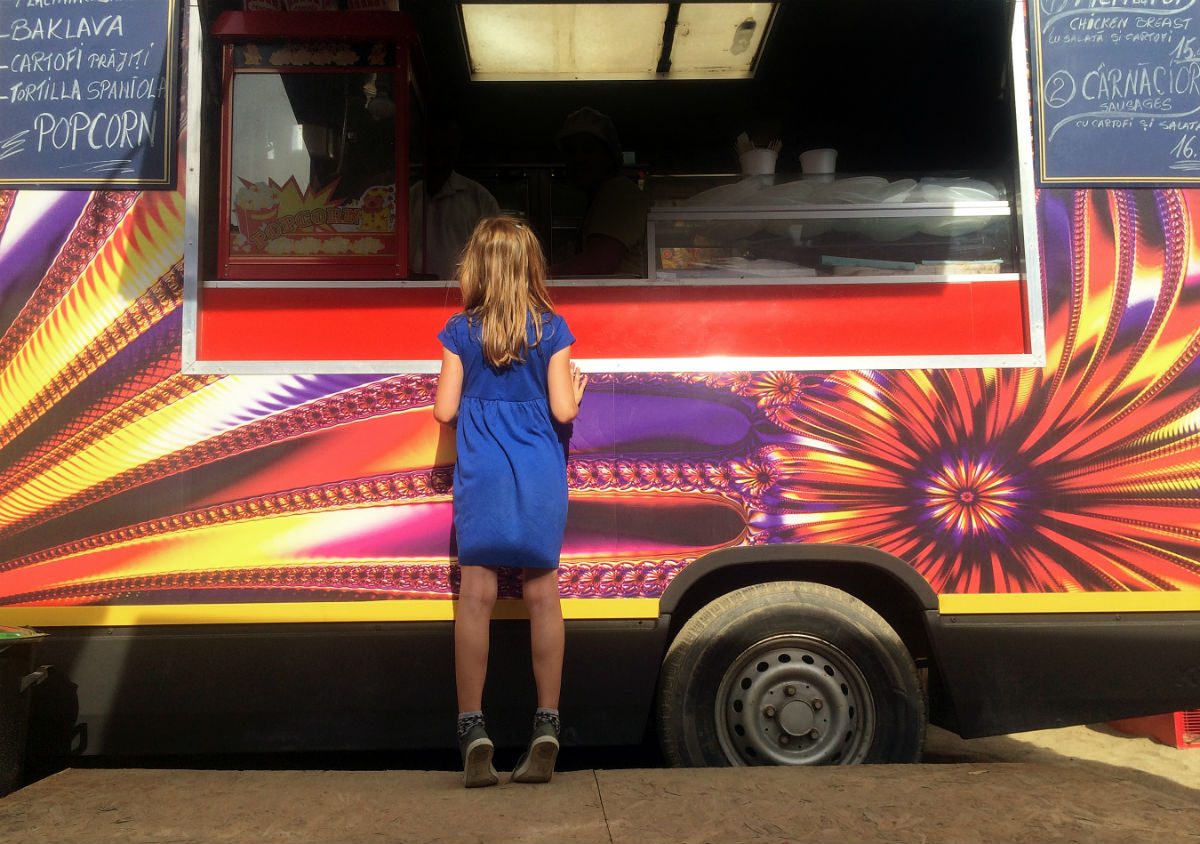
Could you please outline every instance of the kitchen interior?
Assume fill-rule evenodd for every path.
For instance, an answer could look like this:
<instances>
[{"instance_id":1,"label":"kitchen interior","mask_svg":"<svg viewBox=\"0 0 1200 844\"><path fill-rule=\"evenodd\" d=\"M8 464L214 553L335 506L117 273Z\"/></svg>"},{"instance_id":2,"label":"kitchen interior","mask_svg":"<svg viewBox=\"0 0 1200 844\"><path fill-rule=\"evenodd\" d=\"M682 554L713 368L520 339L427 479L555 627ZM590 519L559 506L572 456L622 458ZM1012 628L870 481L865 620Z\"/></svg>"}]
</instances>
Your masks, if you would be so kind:
<instances>
[{"instance_id":1,"label":"kitchen interior","mask_svg":"<svg viewBox=\"0 0 1200 844\"><path fill-rule=\"evenodd\" d=\"M1015 198L1017 175L1010 37L1013 6L1004 0L910 0L899 4L864 0L792 0L746 3L514 3L414 0L400 3L420 41L420 90L394 118L410 142L410 184L421 178L425 109L457 122L462 142L454 169L486 187L504 211L526 218L541 237L552 265L574 252L589 196L571 183L556 136L568 115L585 105L609 115L620 137L623 174L639 186L648 204L645 269L609 280L625 283L795 283L814 278L850 283L869 280L1011 278L1021 270ZM311 158L337 157L337 131L311 133L306 125L302 150ZM217 0L202 7L207 22L243 6L241 0ZM269 95L242 98L256 111L269 110ZM219 67L219 45L210 45L212 67Z\"/></svg>"}]
</instances>

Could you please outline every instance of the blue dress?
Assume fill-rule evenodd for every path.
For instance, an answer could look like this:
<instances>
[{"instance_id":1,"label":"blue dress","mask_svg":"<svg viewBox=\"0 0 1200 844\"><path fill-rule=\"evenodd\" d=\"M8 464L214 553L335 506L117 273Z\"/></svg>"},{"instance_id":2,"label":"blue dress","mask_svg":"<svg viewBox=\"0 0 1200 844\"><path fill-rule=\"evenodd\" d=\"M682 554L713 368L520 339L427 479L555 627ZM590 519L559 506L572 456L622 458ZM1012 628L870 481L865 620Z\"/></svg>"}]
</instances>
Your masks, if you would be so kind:
<instances>
[{"instance_id":1,"label":"blue dress","mask_svg":"<svg viewBox=\"0 0 1200 844\"><path fill-rule=\"evenodd\" d=\"M457 458L453 481L455 526L459 565L471 565L552 568L558 567L567 515L566 448L556 429L549 408L547 378L550 356L575 342L564 320L558 314L544 314L542 340L533 347L533 321L529 326L530 347L524 361L498 370L486 362L477 325L472 326L464 313L452 316L437 338L463 361L464 379L456 427Z\"/></svg>"}]
</instances>

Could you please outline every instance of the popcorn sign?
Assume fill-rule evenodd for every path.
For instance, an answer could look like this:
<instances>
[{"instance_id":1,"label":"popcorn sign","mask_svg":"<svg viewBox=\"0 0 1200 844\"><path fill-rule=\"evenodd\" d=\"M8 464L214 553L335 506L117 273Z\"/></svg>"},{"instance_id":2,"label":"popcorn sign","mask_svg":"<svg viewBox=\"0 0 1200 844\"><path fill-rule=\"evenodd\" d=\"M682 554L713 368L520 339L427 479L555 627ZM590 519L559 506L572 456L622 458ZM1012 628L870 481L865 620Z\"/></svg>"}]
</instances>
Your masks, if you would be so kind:
<instances>
[{"instance_id":1,"label":"popcorn sign","mask_svg":"<svg viewBox=\"0 0 1200 844\"><path fill-rule=\"evenodd\" d=\"M180 0L0 0L0 188L168 189L175 186L179 60Z\"/></svg>"}]
</instances>

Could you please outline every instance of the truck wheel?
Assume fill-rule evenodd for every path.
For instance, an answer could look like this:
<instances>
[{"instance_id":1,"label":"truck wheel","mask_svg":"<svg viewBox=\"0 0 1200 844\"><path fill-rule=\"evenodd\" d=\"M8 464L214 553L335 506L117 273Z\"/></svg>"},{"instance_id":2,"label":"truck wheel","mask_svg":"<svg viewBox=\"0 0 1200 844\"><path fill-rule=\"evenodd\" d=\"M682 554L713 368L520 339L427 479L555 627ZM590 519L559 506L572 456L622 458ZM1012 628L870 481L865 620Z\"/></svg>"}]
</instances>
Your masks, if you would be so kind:
<instances>
[{"instance_id":1,"label":"truck wheel","mask_svg":"<svg viewBox=\"0 0 1200 844\"><path fill-rule=\"evenodd\" d=\"M800 765L912 762L920 757L926 726L926 702L911 656L893 629L870 607L845 592L824 585L800 582L777 582L741 588L708 604L686 623L669 648L661 676L657 704L660 737L667 763L677 766Z\"/></svg>"}]
</instances>

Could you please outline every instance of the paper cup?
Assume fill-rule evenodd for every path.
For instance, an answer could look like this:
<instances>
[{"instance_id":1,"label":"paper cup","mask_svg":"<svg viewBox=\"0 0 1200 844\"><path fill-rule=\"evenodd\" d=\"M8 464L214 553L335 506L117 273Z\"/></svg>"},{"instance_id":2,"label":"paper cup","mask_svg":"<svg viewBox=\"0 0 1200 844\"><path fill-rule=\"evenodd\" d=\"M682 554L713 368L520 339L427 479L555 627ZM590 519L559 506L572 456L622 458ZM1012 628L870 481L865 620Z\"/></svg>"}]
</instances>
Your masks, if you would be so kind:
<instances>
[{"instance_id":1,"label":"paper cup","mask_svg":"<svg viewBox=\"0 0 1200 844\"><path fill-rule=\"evenodd\" d=\"M802 171L805 176L817 176L834 174L835 170L837 150L829 148L819 148L806 151L800 154L800 162Z\"/></svg>"},{"instance_id":2,"label":"paper cup","mask_svg":"<svg viewBox=\"0 0 1200 844\"><path fill-rule=\"evenodd\" d=\"M754 148L740 154L740 160L742 173L749 176L774 175L777 157L777 151L764 148Z\"/></svg>"}]
</instances>

